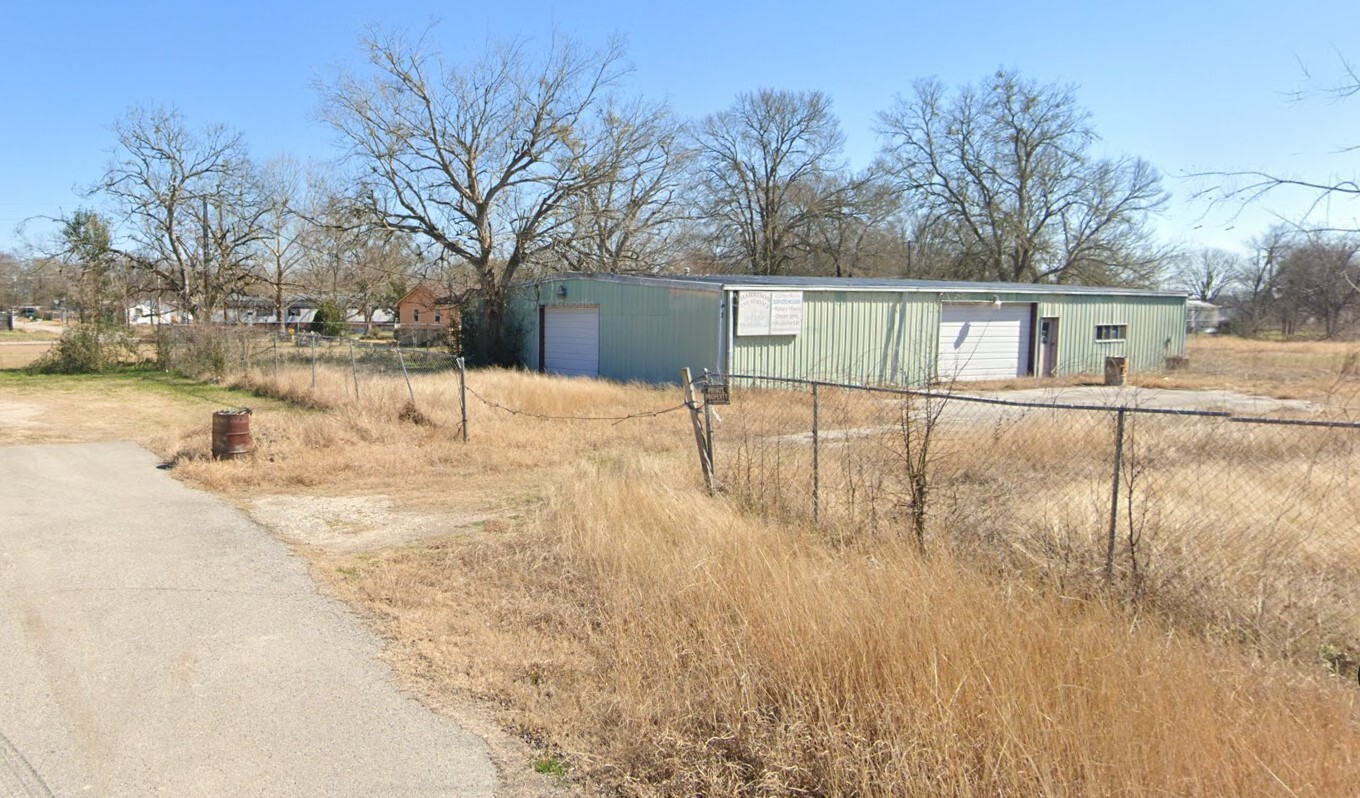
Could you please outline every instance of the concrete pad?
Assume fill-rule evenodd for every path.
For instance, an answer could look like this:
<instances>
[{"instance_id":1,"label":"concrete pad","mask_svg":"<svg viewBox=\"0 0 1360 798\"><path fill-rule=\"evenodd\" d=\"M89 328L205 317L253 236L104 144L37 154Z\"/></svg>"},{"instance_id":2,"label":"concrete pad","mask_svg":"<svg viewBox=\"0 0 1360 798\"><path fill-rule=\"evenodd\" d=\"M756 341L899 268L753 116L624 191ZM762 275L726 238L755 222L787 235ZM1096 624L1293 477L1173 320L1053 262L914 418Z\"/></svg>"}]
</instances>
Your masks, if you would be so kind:
<instances>
[{"instance_id":1,"label":"concrete pad","mask_svg":"<svg viewBox=\"0 0 1360 798\"><path fill-rule=\"evenodd\" d=\"M378 660L380 644L340 603L318 595L302 561L242 513L206 493L189 489L156 468L156 457L131 443L0 448L0 796L492 796L495 773L481 740L399 692L389 669Z\"/></svg>"}]
</instances>

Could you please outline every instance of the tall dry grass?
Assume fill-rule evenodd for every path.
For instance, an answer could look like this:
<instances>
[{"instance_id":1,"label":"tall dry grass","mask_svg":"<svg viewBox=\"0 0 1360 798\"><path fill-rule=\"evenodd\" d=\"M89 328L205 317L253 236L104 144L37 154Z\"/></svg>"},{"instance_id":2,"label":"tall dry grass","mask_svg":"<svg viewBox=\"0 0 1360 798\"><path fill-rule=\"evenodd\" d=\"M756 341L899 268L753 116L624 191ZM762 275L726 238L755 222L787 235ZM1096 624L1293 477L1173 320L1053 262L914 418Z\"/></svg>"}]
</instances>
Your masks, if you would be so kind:
<instances>
[{"instance_id":1,"label":"tall dry grass","mask_svg":"<svg viewBox=\"0 0 1360 798\"><path fill-rule=\"evenodd\" d=\"M984 569L1027 574L1037 583L1084 596L1105 590L1114 457L1115 415L1108 412L995 407L945 399L931 427L923 503L913 488L906 426L921 436L927 407L887 395L823 388L820 395L818 468L814 482L810 395L804 390L738 392L717 435L715 462L724 488L753 510L802 523L816 519L825 533L843 541L867 537L903 539L910 535L915 512L924 506L927 547L945 550ZM1360 655L1360 615L1347 597L1360 594L1360 537L1353 532L1360 505L1360 433L1354 430L1238 424L1221 419L1129 415L1120 475L1113 585L1119 596L1173 618L1180 628L1353 674Z\"/></svg>"},{"instance_id":2,"label":"tall dry grass","mask_svg":"<svg viewBox=\"0 0 1360 798\"><path fill-rule=\"evenodd\" d=\"M348 365L318 367L315 385L307 367L256 370L229 380L229 384L318 412L257 412L252 422L256 454L246 462L212 462L205 429L167 429L154 446L177 463L177 473L208 488L245 497L263 491L301 491L326 494L380 492L415 504L471 503L479 507L518 507L541 499L544 489L582 459L609 459L637 452L678 454L694 444L687 419L678 411L624 422L548 420L539 417L593 416L609 418L673 408L681 402L678 388L606 383L490 369L470 372L469 443L463 444L457 373L412 374L410 391L401 375L359 375L358 396Z\"/></svg>"},{"instance_id":3,"label":"tall dry grass","mask_svg":"<svg viewBox=\"0 0 1360 798\"><path fill-rule=\"evenodd\" d=\"M445 543L347 563L345 589L380 613L426 674L496 698L523 735L557 744L577 771L631 795L1043 795L1050 796L1275 795L1350 796L1360 781L1360 718L1353 689L1172 632L1152 618L1131 619L1123 609L1037 589L1020 580L989 578L942 555L924 560L905 547L882 541L840 550L804 529L749 515L727 501L701 499L654 461L637 459L580 468L556 490L535 526L474 544Z\"/></svg>"}]
</instances>

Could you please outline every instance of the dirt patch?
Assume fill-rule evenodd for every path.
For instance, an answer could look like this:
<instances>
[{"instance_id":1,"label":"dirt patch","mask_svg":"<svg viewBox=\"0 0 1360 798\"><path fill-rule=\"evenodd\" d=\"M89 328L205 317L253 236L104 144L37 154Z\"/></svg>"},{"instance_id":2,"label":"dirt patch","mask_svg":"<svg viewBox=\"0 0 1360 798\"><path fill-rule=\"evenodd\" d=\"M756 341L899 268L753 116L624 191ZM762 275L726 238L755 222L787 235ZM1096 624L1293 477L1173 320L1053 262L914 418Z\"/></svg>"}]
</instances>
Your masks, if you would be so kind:
<instances>
[{"instance_id":1,"label":"dirt patch","mask_svg":"<svg viewBox=\"0 0 1360 798\"><path fill-rule=\"evenodd\" d=\"M256 499L249 509L252 517L290 542L306 544L334 553L355 553L405 545L426 539L469 533L502 513L470 513L424 512L398 507L388 496L345 496L335 497L275 495Z\"/></svg>"},{"instance_id":2,"label":"dirt patch","mask_svg":"<svg viewBox=\"0 0 1360 798\"><path fill-rule=\"evenodd\" d=\"M23 368L36 360L50 349L53 344L49 341L41 341L39 342L0 342L0 369L10 369Z\"/></svg>"},{"instance_id":3,"label":"dirt patch","mask_svg":"<svg viewBox=\"0 0 1360 798\"><path fill-rule=\"evenodd\" d=\"M36 405L12 402L0 401L0 431L6 428L13 429L31 429L42 425L36 419L42 414L42 408Z\"/></svg>"}]
</instances>

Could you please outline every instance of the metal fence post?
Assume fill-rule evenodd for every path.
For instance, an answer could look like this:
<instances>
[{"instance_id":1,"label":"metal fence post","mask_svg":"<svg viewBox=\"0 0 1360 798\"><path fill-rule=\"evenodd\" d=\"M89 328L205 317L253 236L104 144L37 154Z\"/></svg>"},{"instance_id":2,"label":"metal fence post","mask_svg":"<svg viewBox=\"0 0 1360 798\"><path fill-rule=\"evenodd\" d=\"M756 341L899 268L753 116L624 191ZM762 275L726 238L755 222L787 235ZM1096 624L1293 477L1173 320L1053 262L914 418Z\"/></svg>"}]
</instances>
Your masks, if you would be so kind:
<instances>
[{"instance_id":1,"label":"metal fence post","mask_svg":"<svg viewBox=\"0 0 1360 798\"><path fill-rule=\"evenodd\" d=\"M277 333L273 336L272 344L273 366L274 375L277 379L279 367L278 346L278 338Z\"/></svg>"},{"instance_id":2,"label":"metal fence post","mask_svg":"<svg viewBox=\"0 0 1360 798\"><path fill-rule=\"evenodd\" d=\"M459 372L460 394L460 404L462 440L465 444L468 440L468 422L467 409L465 364L464 357L456 357L456 361Z\"/></svg>"},{"instance_id":3,"label":"metal fence post","mask_svg":"<svg viewBox=\"0 0 1360 798\"><path fill-rule=\"evenodd\" d=\"M820 503L819 454L819 387L817 383L813 383L812 388L812 507L814 524L819 523Z\"/></svg>"},{"instance_id":4,"label":"metal fence post","mask_svg":"<svg viewBox=\"0 0 1360 798\"><path fill-rule=\"evenodd\" d=\"M1104 572L1104 577L1107 588L1112 582L1116 549L1119 499L1127 408L1122 406L1117 409L1114 455L1112 474L1111 501Z\"/></svg>"},{"instance_id":5,"label":"metal fence post","mask_svg":"<svg viewBox=\"0 0 1360 798\"><path fill-rule=\"evenodd\" d=\"M408 371L405 362L403 353L399 341L396 346L400 364L407 386L411 404L415 405L414 395Z\"/></svg>"},{"instance_id":6,"label":"metal fence post","mask_svg":"<svg viewBox=\"0 0 1360 798\"><path fill-rule=\"evenodd\" d=\"M314 390L316 382L316 364L317 354L316 350L317 338L316 334L312 332L311 341L311 386Z\"/></svg>"},{"instance_id":7,"label":"metal fence post","mask_svg":"<svg viewBox=\"0 0 1360 798\"><path fill-rule=\"evenodd\" d=\"M355 348L354 341L350 339L349 346L351 359L352 375L356 404L360 398L359 385L357 375L357 365L355 355Z\"/></svg>"},{"instance_id":8,"label":"metal fence post","mask_svg":"<svg viewBox=\"0 0 1360 798\"><path fill-rule=\"evenodd\" d=\"M715 470L716 466L714 454L713 423L713 411L705 394L704 409L705 440L710 470ZM702 370L704 385L709 386L712 378L707 368Z\"/></svg>"}]
</instances>

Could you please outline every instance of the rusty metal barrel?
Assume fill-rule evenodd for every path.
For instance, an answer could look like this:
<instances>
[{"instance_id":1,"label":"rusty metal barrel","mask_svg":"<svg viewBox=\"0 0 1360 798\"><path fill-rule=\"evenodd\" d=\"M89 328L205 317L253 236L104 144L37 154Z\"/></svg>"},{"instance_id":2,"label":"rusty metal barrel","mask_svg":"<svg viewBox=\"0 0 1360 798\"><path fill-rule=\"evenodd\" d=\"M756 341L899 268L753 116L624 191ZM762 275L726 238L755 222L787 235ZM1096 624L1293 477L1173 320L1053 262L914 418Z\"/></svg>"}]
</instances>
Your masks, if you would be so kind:
<instances>
[{"instance_id":1,"label":"rusty metal barrel","mask_svg":"<svg viewBox=\"0 0 1360 798\"><path fill-rule=\"evenodd\" d=\"M1104 384L1108 386L1123 386L1126 382L1128 367L1127 358L1123 356L1109 356L1105 358L1104 373Z\"/></svg>"},{"instance_id":2,"label":"rusty metal barrel","mask_svg":"<svg viewBox=\"0 0 1360 798\"><path fill-rule=\"evenodd\" d=\"M249 454L252 446L250 427L251 410L247 408L235 408L216 411L213 415L212 438L212 453L214 459L235 459Z\"/></svg>"}]
</instances>

